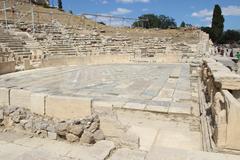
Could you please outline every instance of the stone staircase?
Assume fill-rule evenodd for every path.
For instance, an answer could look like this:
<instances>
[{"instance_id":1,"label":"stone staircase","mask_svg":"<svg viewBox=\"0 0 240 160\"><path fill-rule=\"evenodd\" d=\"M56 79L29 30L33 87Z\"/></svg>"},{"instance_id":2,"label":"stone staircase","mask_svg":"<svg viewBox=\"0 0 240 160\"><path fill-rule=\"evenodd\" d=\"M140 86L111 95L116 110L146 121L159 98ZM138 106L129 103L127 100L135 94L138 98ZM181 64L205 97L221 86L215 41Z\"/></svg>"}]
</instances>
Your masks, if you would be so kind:
<instances>
[{"instance_id":1,"label":"stone staircase","mask_svg":"<svg viewBox=\"0 0 240 160\"><path fill-rule=\"evenodd\" d=\"M69 39L69 35L64 31L64 27L59 24L55 22L56 23L45 25L40 25L36 26L36 35L33 36L44 35L44 38L39 42L46 53L46 56L74 56L78 55L78 52L77 51L71 43L71 42Z\"/></svg>"},{"instance_id":2,"label":"stone staircase","mask_svg":"<svg viewBox=\"0 0 240 160\"><path fill-rule=\"evenodd\" d=\"M189 36L193 34L196 34L191 41L187 39L179 40L179 36L176 35L171 37L162 37L147 35L145 37L140 35L134 36L129 35L124 33L116 32L110 34L100 31L96 29L78 28L67 26L62 25L57 21L53 19L52 23L46 24L35 24L35 33L31 34L31 24L23 23L22 31L24 32L28 31L31 35L33 40L25 40L27 48L31 50L33 49L42 50L45 56L39 58L58 56L75 56L98 55L114 55L119 54L126 55L130 55L134 61L139 62L155 61L157 58L160 61L167 61L162 58L168 56L174 60L171 61L182 61L184 62L195 57L202 57L202 53L209 53L209 44L207 36L203 33L199 31L193 31L195 32L186 34ZM34 40L35 40L40 44L35 44ZM180 33L184 35L186 33L182 32ZM202 40L201 44L197 41L201 41Z\"/></svg>"},{"instance_id":3,"label":"stone staircase","mask_svg":"<svg viewBox=\"0 0 240 160\"><path fill-rule=\"evenodd\" d=\"M10 53L12 57L16 62L16 63L20 63L24 62L25 59L30 59L31 57L31 53L29 49L25 47L25 42L22 40L12 35L8 32L1 28L0 29L0 44L3 49Z\"/></svg>"}]
</instances>

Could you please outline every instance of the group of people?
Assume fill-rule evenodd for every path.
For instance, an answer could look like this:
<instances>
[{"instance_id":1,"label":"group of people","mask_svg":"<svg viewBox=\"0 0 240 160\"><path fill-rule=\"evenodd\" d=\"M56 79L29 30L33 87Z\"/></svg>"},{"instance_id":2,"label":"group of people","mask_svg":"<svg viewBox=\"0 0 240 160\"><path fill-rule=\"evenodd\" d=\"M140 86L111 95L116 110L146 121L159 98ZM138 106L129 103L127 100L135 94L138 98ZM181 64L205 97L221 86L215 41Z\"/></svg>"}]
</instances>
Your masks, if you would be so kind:
<instances>
[{"instance_id":1,"label":"group of people","mask_svg":"<svg viewBox=\"0 0 240 160\"><path fill-rule=\"evenodd\" d=\"M230 57L235 57L239 59L240 59L240 51L236 52L235 50L235 53L233 48L229 48L220 46L217 46L215 52L216 55L218 55Z\"/></svg>"},{"instance_id":2,"label":"group of people","mask_svg":"<svg viewBox=\"0 0 240 160\"><path fill-rule=\"evenodd\" d=\"M220 56L225 56L234 57L233 49L231 48L217 47L217 54L222 55Z\"/></svg>"}]
</instances>

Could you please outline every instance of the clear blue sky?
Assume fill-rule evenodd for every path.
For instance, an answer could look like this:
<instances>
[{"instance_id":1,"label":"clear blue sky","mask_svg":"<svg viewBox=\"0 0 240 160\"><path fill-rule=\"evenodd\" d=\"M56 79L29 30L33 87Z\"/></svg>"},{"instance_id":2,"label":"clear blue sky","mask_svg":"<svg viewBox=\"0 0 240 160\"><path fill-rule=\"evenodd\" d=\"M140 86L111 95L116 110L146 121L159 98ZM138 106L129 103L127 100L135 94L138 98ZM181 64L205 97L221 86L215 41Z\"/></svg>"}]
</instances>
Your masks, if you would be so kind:
<instances>
[{"instance_id":1,"label":"clear blue sky","mask_svg":"<svg viewBox=\"0 0 240 160\"><path fill-rule=\"evenodd\" d=\"M73 14L90 13L109 14L119 16L136 18L141 15L147 13L162 14L173 17L179 25L183 21L194 25L203 26L207 26L211 24L212 11L215 4L219 4L222 8L225 19L225 29L240 29L240 0L63 0L63 5L65 10L71 10L75 13ZM50 0L50 2L55 2L58 0Z\"/></svg>"}]
</instances>

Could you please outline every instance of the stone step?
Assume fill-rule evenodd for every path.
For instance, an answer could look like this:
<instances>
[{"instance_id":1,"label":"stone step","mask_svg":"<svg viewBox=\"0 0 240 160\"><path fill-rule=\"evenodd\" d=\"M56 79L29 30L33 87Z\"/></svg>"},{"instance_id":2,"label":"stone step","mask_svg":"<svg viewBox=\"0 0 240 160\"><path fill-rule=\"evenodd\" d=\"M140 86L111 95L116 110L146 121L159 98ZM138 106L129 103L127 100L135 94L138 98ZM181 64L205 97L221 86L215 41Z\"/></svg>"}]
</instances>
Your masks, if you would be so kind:
<instances>
[{"instance_id":1,"label":"stone step","mask_svg":"<svg viewBox=\"0 0 240 160\"><path fill-rule=\"evenodd\" d=\"M19 47L21 46L17 47L7 45L5 46L13 50L29 50L23 46Z\"/></svg>"},{"instance_id":2,"label":"stone step","mask_svg":"<svg viewBox=\"0 0 240 160\"><path fill-rule=\"evenodd\" d=\"M76 50L71 48L61 48L55 49L49 48L48 51L53 51L51 52L58 51L65 51L63 52L68 51L76 52Z\"/></svg>"},{"instance_id":3,"label":"stone step","mask_svg":"<svg viewBox=\"0 0 240 160\"><path fill-rule=\"evenodd\" d=\"M48 50L48 52L53 53L69 53L67 52L72 53L76 53L78 51L68 50Z\"/></svg>"},{"instance_id":4,"label":"stone step","mask_svg":"<svg viewBox=\"0 0 240 160\"><path fill-rule=\"evenodd\" d=\"M48 54L59 55L76 55L78 53L76 52L47 52Z\"/></svg>"},{"instance_id":5,"label":"stone step","mask_svg":"<svg viewBox=\"0 0 240 160\"><path fill-rule=\"evenodd\" d=\"M31 55L33 53L27 52L21 52L17 53L14 54L18 55Z\"/></svg>"},{"instance_id":6,"label":"stone step","mask_svg":"<svg viewBox=\"0 0 240 160\"><path fill-rule=\"evenodd\" d=\"M200 151L186 150L170 148L159 147L155 147L150 150L146 157L146 160L238 160L240 159L240 155L233 155L220 153L206 152Z\"/></svg>"},{"instance_id":7,"label":"stone step","mask_svg":"<svg viewBox=\"0 0 240 160\"><path fill-rule=\"evenodd\" d=\"M0 43L13 43L20 44L15 41L17 40L8 39L2 39L1 38Z\"/></svg>"}]
</instances>

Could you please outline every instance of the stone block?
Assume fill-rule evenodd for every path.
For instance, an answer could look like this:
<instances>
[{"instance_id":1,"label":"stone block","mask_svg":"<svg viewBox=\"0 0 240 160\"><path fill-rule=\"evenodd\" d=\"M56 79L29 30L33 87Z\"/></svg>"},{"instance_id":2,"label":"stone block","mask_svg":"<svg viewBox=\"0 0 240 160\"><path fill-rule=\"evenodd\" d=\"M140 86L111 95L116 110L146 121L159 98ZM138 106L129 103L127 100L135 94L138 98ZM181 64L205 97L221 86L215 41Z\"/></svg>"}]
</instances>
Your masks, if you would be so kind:
<instances>
[{"instance_id":1,"label":"stone block","mask_svg":"<svg viewBox=\"0 0 240 160\"><path fill-rule=\"evenodd\" d=\"M89 98L74 97L56 96L50 96L46 97L46 115L62 119L80 119L91 115L92 111L91 111L92 106L91 105L92 100Z\"/></svg>"},{"instance_id":2,"label":"stone block","mask_svg":"<svg viewBox=\"0 0 240 160\"><path fill-rule=\"evenodd\" d=\"M110 101L98 100L94 100L92 104L93 107L108 107L112 108L110 107L117 108L121 108L124 104L126 102L114 101Z\"/></svg>"},{"instance_id":3,"label":"stone block","mask_svg":"<svg viewBox=\"0 0 240 160\"><path fill-rule=\"evenodd\" d=\"M10 106L18 107L27 108L25 109L30 109L31 103L31 92L27 90L19 89L11 89L10 92Z\"/></svg>"},{"instance_id":4,"label":"stone block","mask_svg":"<svg viewBox=\"0 0 240 160\"><path fill-rule=\"evenodd\" d=\"M132 126L131 126L127 132L128 133L133 133L131 134L135 135L135 142L136 144L136 139L139 138L139 142L138 140L139 145L139 149L141 150L148 151L150 150L152 145L154 144L156 136L157 136L158 132L158 128L153 128L146 126L140 126L134 125ZM129 142L133 142L133 140L129 140ZM126 135L128 135L127 133Z\"/></svg>"},{"instance_id":5,"label":"stone block","mask_svg":"<svg viewBox=\"0 0 240 160\"><path fill-rule=\"evenodd\" d=\"M46 94L36 93L32 93L31 96L31 111L34 113L42 115L45 115L45 99L47 95Z\"/></svg>"},{"instance_id":6,"label":"stone block","mask_svg":"<svg viewBox=\"0 0 240 160\"><path fill-rule=\"evenodd\" d=\"M191 115L192 113L192 105L189 103L177 102L173 102L169 109L168 113L171 114L184 114Z\"/></svg>"},{"instance_id":7,"label":"stone block","mask_svg":"<svg viewBox=\"0 0 240 160\"><path fill-rule=\"evenodd\" d=\"M229 108L227 115L228 119L227 128L226 135L227 133L226 139L226 143L225 148L237 150L240 150L240 128L236 126L239 126L240 116L240 102L234 97L232 95L229 91L225 90L223 90L224 96L230 107Z\"/></svg>"},{"instance_id":8,"label":"stone block","mask_svg":"<svg viewBox=\"0 0 240 160\"><path fill-rule=\"evenodd\" d=\"M132 103L130 102L126 104L122 107L125 109L138 110L144 110L146 106L146 104L136 103Z\"/></svg>"},{"instance_id":9,"label":"stone block","mask_svg":"<svg viewBox=\"0 0 240 160\"><path fill-rule=\"evenodd\" d=\"M0 106L8 106L9 104L9 89L5 88L0 88Z\"/></svg>"},{"instance_id":10,"label":"stone block","mask_svg":"<svg viewBox=\"0 0 240 160\"><path fill-rule=\"evenodd\" d=\"M120 140L120 142L122 146L126 146L132 148L139 148L140 144L140 139L138 135L132 131L130 131L132 130L128 131L121 135Z\"/></svg>"},{"instance_id":11,"label":"stone block","mask_svg":"<svg viewBox=\"0 0 240 160\"><path fill-rule=\"evenodd\" d=\"M48 138L51 140L56 140L57 138L57 134L53 132L48 132Z\"/></svg>"},{"instance_id":12,"label":"stone block","mask_svg":"<svg viewBox=\"0 0 240 160\"><path fill-rule=\"evenodd\" d=\"M168 111L169 107L165 106L151 105L147 105L145 109L146 111L157 112L164 113L168 113Z\"/></svg>"},{"instance_id":13,"label":"stone block","mask_svg":"<svg viewBox=\"0 0 240 160\"><path fill-rule=\"evenodd\" d=\"M165 98L172 98L174 91L174 89L163 88L159 93L158 97Z\"/></svg>"},{"instance_id":14,"label":"stone block","mask_svg":"<svg viewBox=\"0 0 240 160\"><path fill-rule=\"evenodd\" d=\"M92 148L91 149L92 156L96 158L97 159L102 160L107 159L107 158L110 154L115 148L115 146L113 142L112 141L102 140L94 144Z\"/></svg>"},{"instance_id":15,"label":"stone block","mask_svg":"<svg viewBox=\"0 0 240 160\"><path fill-rule=\"evenodd\" d=\"M191 92L187 91L175 90L174 95L173 93L173 97L175 101L186 100L191 100L192 98Z\"/></svg>"}]
</instances>

